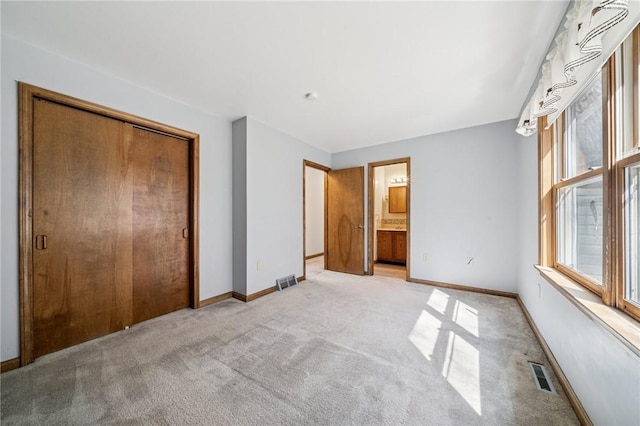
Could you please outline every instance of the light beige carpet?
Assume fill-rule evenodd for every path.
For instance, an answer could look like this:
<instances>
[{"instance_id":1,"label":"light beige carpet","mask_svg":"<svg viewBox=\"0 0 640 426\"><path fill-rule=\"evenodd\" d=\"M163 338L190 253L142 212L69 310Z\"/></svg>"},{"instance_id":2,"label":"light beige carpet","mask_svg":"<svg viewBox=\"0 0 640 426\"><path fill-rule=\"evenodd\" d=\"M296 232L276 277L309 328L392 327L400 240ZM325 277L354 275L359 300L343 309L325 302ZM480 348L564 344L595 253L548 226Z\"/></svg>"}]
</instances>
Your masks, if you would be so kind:
<instances>
[{"instance_id":1,"label":"light beige carpet","mask_svg":"<svg viewBox=\"0 0 640 426\"><path fill-rule=\"evenodd\" d=\"M311 268L306 282L247 304L230 299L197 311L184 310L136 325L130 329L37 359L35 364L1 375L1 424L205 424L228 425L505 425L578 424L577 420L554 376L553 382L560 395L550 395L537 390L527 360L539 362L550 368L515 300L408 283L392 278L350 276Z\"/></svg>"}]
</instances>

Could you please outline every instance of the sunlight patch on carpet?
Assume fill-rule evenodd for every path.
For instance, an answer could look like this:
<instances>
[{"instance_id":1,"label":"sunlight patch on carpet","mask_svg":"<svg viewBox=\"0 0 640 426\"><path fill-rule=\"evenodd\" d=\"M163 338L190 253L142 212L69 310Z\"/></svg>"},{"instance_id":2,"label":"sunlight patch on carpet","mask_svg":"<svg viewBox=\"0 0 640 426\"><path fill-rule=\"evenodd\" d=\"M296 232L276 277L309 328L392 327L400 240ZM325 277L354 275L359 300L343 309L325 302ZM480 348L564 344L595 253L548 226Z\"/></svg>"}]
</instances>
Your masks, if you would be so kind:
<instances>
[{"instance_id":1,"label":"sunlight patch on carpet","mask_svg":"<svg viewBox=\"0 0 640 426\"><path fill-rule=\"evenodd\" d=\"M477 414L481 415L480 379L479 360L479 352L476 348L454 332L450 331L447 345L446 354L442 370L442 374L452 386L476 412Z\"/></svg>"},{"instance_id":2,"label":"sunlight patch on carpet","mask_svg":"<svg viewBox=\"0 0 640 426\"><path fill-rule=\"evenodd\" d=\"M444 315L446 311L449 301L449 295L437 289L434 289L431 294L427 303L429 306L441 314Z\"/></svg>"},{"instance_id":3,"label":"sunlight patch on carpet","mask_svg":"<svg viewBox=\"0 0 640 426\"><path fill-rule=\"evenodd\" d=\"M408 338L427 360L431 361L432 357L438 337L441 323L436 317L423 310L415 324Z\"/></svg>"},{"instance_id":4,"label":"sunlight patch on carpet","mask_svg":"<svg viewBox=\"0 0 640 426\"><path fill-rule=\"evenodd\" d=\"M455 322L474 336L479 338L478 315L478 310L471 307L463 302L456 300L454 309L453 318Z\"/></svg>"}]
</instances>

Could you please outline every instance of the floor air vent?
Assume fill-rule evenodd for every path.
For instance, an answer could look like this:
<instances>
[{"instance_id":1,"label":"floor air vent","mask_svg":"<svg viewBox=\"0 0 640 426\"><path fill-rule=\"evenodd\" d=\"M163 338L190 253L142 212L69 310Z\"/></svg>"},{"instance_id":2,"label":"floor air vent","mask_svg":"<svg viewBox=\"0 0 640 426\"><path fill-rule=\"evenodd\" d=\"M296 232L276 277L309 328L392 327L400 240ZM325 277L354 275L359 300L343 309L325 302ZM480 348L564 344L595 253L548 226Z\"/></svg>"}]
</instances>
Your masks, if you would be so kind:
<instances>
[{"instance_id":1,"label":"floor air vent","mask_svg":"<svg viewBox=\"0 0 640 426\"><path fill-rule=\"evenodd\" d=\"M283 277L276 280L277 284L278 290L284 290L284 289L292 286L297 284L297 281L295 275L288 275L290 276Z\"/></svg>"},{"instance_id":2,"label":"floor air vent","mask_svg":"<svg viewBox=\"0 0 640 426\"><path fill-rule=\"evenodd\" d=\"M547 393L556 394L556 392L544 366L540 364L532 362L529 362L530 367L531 367L536 385L538 389L542 391Z\"/></svg>"}]
</instances>

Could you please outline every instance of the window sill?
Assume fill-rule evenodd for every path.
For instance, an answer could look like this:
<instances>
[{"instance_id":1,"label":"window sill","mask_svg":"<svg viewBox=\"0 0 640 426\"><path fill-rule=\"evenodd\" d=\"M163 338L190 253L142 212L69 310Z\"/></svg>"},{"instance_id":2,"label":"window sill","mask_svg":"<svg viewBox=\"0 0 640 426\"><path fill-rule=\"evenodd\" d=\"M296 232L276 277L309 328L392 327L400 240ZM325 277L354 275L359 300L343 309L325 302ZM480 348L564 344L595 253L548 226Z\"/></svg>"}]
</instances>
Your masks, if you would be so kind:
<instances>
[{"instance_id":1,"label":"window sill","mask_svg":"<svg viewBox=\"0 0 640 426\"><path fill-rule=\"evenodd\" d=\"M542 277L552 285L565 297L581 311L592 320L601 326L631 350L636 356L640 357L640 323L616 308L605 305L600 298L575 282L560 272L553 268L535 265Z\"/></svg>"}]
</instances>

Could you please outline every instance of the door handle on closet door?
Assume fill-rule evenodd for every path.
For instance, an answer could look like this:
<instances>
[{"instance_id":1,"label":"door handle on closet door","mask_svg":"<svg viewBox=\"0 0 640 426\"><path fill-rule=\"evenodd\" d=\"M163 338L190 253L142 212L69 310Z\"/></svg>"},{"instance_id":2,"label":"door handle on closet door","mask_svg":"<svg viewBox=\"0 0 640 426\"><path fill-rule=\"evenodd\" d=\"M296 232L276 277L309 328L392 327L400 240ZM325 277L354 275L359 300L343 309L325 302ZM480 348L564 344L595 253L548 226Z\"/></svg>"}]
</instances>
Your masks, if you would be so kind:
<instances>
[{"instance_id":1,"label":"door handle on closet door","mask_svg":"<svg viewBox=\"0 0 640 426\"><path fill-rule=\"evenodd\" d=\"M45 235L37 235L36 238L36 249L39 250L45 250L47 247L47 236Z\"/></svg>"},{"instance_id":2,"label":"door handle on closet door","mask_svg":"<svg viewBox=\"0 0 640 426\"><path fill-rule=\"evenodd\" d=\"M188 228L183 228L182 233L183 238L186 239L188 238Z\"/></svg>"}]
</instances>

